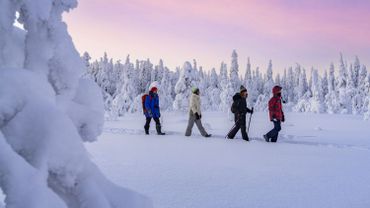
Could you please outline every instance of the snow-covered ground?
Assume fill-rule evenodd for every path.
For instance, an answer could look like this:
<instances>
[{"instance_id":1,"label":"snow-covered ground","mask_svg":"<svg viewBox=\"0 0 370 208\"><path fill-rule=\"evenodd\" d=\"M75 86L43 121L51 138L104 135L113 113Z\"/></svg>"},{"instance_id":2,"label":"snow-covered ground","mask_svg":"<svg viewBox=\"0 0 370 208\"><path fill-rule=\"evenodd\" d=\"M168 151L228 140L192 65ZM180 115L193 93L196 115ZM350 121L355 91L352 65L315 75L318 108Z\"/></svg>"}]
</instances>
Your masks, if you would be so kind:
<instances>
[{"instance_id":1,"label":"snow-covered ground","mask_svg":"<svg viewBox=\"0 0 370 208\"><path fill-rule=\"evenodd\" d=\"M103 133L98 142L86 145L92 158L106 175L117 184L144 194L152 199L155 207L162 208L187 207L195 208L280 207L335 207L370 208L370 121L362 121L362 116L302 114L288 113L278 143L264 143L261 138L264 133L272 127L266 113L254 113L250 130L251 143L240 139L240 134L233 140L223 139L232 124L224 113L209 112L204 114L203 121L207 130L215 136L211 138L202 138L195 126L192 137L183 137L187 122L187 113L163 113L163 128L170 135L156 136L153 123L151 127L152 131L150 136L143 135L144 119L142 115L127 115L118 121L107 121Z\"/></svg>"}]
</instances>

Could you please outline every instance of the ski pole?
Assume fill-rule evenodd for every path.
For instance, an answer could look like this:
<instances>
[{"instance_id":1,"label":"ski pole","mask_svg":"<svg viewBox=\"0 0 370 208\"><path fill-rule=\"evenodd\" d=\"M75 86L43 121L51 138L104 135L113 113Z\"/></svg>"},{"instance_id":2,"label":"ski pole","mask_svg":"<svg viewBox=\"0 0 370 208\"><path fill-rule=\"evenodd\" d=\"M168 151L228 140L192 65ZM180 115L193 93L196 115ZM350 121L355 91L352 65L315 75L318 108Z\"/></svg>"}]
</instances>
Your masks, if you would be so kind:
<instances>
[{"instance_id":1,"label":"ski pole","mask_svg":"<svg viewBox=\"0 0 370 208\"><path fill-rule=\"evenodd\" d=\"M248 126L247 131L249 135L249 131L251 122L252 114L251 114L249 118Z\"/></svg>"},{"instance_id":2,"label":"ski pole","mask_svg":"<svg viewBox=\"0 0 370 208\"><path fill-rule=\"evenodd\" d=\"M251 125L251 119L253 114L252 113L249 118L248 126L247 131L249 135L250 123ZM254 108L252 108L253 113L254 113Z\"/></svg>"}]
</instances>

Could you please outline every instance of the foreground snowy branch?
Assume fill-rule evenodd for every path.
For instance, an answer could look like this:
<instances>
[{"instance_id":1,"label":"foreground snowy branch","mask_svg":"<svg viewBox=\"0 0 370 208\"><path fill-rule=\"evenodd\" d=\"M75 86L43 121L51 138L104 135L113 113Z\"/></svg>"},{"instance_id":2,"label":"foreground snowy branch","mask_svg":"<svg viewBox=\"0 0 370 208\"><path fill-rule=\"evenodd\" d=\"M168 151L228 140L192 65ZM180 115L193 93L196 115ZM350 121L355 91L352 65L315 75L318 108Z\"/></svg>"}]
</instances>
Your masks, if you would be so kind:
<instances>
[{"instance_id":1,"label":"foreground snowy branch","mask_svg":"<svg viewBox=\"0 0 370 208\"><path fill-rule=\"evenodd\" d=\"M94 141L101 133L104 119L103 100L99 89L93 81L81 78L83 63L74 47L65 25L61 20L62 13L76 6L77 2L73 0L27 1L20 1L0 0L0 186L5 196L5 207L26 208L76 208L80 207L91 208L152 207L150 200L139 194L112 184L89 158L82 141ZM17 11L19 15L19 21L24 24L25 31L17 29L13 26Z\"/></svg>"}]
</instances>

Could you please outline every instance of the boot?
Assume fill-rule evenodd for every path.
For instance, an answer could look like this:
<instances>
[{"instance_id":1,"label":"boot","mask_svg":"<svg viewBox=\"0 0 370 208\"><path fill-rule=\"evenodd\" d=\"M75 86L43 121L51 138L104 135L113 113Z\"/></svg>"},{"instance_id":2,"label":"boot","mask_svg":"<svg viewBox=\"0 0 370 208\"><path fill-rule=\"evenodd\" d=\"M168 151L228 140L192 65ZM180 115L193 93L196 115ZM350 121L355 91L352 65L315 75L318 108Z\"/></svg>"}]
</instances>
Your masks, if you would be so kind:
<instances>
[{"instance_id":1,"label":"boot","mask_svg":"<svg viewBox=\"0 0 370 208\"><path fill-rule=\"evenodd\" d=\"M212 134L205 134L207 135L203 136L207 138L212 136Z\"/></svg>"},{"instance_id":2,"label":"boot","mask_svg":"<svg viewBox=\"0 0 370 208\"><path fill-rule=\"evenodd\" d=\"M267 135L263 135L264 138L266 142L269 142L269 137L268 139Z\"/></svg>"},{"instance_id":3,"label":"boot","mask_svg":"<svg viewBox=\"0 0 370 208\"><path fill-rule=\"evenodd\" d=\"M165 135L165 133L161 132L161 126L160 125L156 125L157 134L160 135Z\"/></svg>"},{"instance_id":4,"label":"boot","mask_svg":"<svg viewBox=\"0 0 370 208\"><path fill-rule=\"evenodd\" d=\"M148 135L149 135L149 126L144 126L145 134Z\"/></svg>"}]
</instances>

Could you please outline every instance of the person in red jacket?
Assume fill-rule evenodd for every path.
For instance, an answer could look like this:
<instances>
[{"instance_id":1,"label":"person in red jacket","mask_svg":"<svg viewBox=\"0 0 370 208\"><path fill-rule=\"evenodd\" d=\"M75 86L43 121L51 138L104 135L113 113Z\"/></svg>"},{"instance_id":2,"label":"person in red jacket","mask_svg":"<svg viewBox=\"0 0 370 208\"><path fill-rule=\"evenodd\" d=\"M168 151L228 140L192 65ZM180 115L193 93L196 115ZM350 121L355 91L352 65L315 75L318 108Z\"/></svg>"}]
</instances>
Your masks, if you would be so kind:
<instances>
[{"instance_id":1,"label":"person in red jacket","mask_svg":"<svg viewBox=\"0 0 370 208\"><path fill-rule=\"evenodd\" d=\"M277 142L278 135L280 130L281 130L281 122L285 122L285 118L284 113L282 109L282 102L281 93L282 87L278 86L274 86L272 90L274 96L270 99L268 104L269 108L269 113L270 119L274 124L274 128L265 135L264 136L266 142Z\"/></svg>"}]
</instances>

